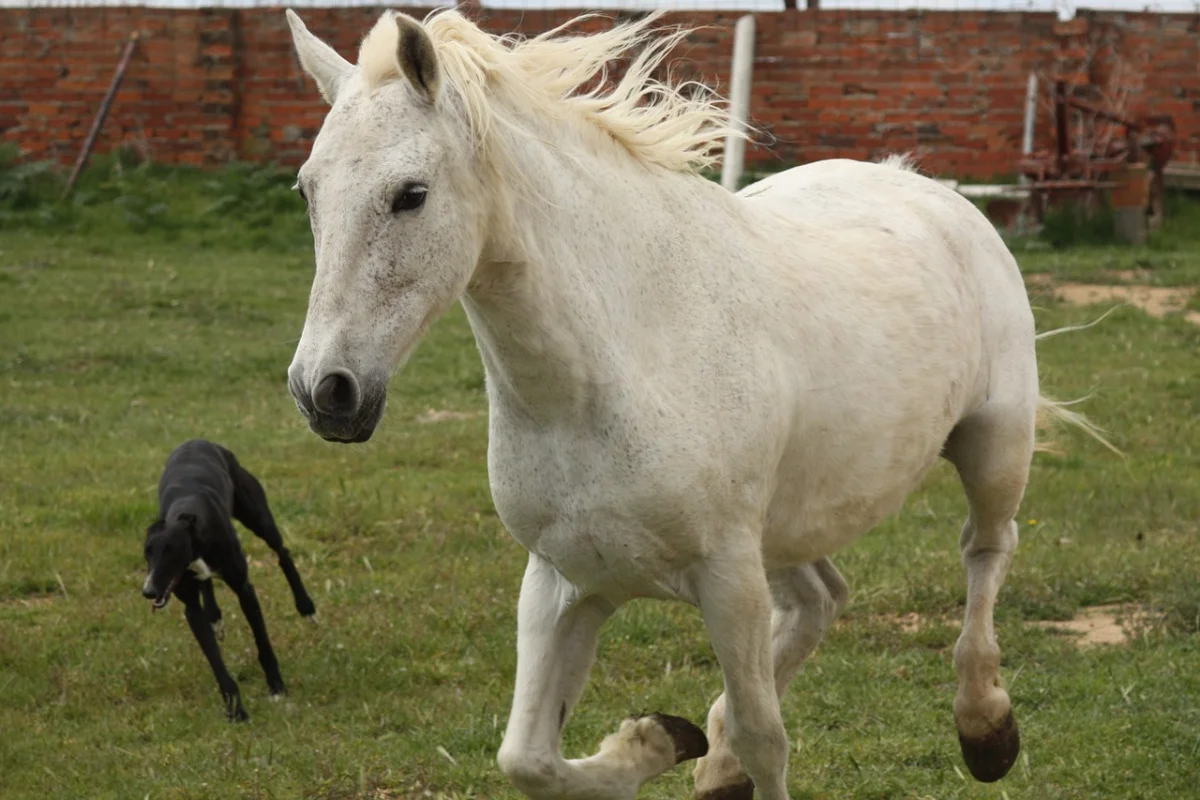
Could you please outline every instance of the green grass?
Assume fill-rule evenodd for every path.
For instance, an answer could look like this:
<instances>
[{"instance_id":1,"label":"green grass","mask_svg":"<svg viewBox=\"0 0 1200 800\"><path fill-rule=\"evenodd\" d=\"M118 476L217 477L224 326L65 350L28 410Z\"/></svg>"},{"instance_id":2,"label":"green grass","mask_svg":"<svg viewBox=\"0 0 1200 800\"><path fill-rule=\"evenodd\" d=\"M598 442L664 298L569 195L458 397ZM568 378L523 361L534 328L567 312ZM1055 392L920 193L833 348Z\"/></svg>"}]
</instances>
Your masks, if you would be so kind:
<instances>
[{"instance_id":1,"label":"green grass","mask_svg":"<svg viewBox=\"0 0 1200 800\"><path fill-rule=\"evenodd\" d=\"M1009 243L1027 273L1047 273L1057 280L1102 283L1121 282L1111 273L1137 269L1140 278L1153 286L1200 286L1200 203L1184 195L1167 194L1166 211L1167 223L1163 230L1153 233L1145 246L1112 246L1111 217L1102 211L1082 220L1076 219L1069 209L1054 209L1047 217L1045 235L1032 239L1023 239ZM1056 246L1050 242L1072 242L1072 246Z\"/></svg>"},{"instance_id":2,"label":"green grass","mask_svg":"<svg viewBox=\"0 0 1200 800\"><path fill-rule=\"evenodd\" d=\"M108 197L62 208L0 187L0 481L0 798L517 797L494 765L512 690L516 599L525 554L498 522L486 487L484 415L421 425L415 418L428 409L485 412L481 369L464 316L457 308L440 321L393 386L385 422L367 447L328 445L308 432L285 389L285 371L302 324L312 267L304 218L269 174L207 176L122 167L122 180L145 181L140 194L112 187L112 162L93 170L84 185ZM901 513L836 558L854 591L845 617L794 683L783 708L794 746L789 771L793 798L1167 798L1197 796L1200 757L1200 327L1124 308L1090 331L1044 341L1040 354L1044 387L1060 398L1095 393L1084 408L1130 456L1124 462L1071 430L1061 434L1068 456L1037 456L1021 519L1022 542L997 611L997 628L1026 754L1008 778L988 787L965 778L951 717L953 627L941 624L907 635L878 615L914 611L937 618L962 614L964 581L955 544L965 505L949 467L939 467ZM248 630L229 592L218 589L228 616L223 649L252 719L244 726L225 723L214 681L175 604L155 615L140 596L142 535L155 510L154 486L168 450L195 435L230 446L261 479L320 611L318 627L299 618L265 546L247 533L242 536L290 694L282 704L269 703ZM630 712L661 709L700 721L720 688L720 673L694 609L643 601L625 608L606 626L593 678L567 731L567 753L585 755ZM1083 650L1025 621L1068 618L1082 606L1119 601L1145 603L1163 620L1127 646ZM1183 233L1149 248L1020 252L1027 268L1072 278L1088 266L1159 257L1170 282L1193 279L1200 249ZM1091 320L1100 310L1067 308L1036 294L1041 328ZM690 797L690 771L679 769L644 789L648 798ZM266 202L244 185L268 186Z\"/></svg>"}]
</instances>

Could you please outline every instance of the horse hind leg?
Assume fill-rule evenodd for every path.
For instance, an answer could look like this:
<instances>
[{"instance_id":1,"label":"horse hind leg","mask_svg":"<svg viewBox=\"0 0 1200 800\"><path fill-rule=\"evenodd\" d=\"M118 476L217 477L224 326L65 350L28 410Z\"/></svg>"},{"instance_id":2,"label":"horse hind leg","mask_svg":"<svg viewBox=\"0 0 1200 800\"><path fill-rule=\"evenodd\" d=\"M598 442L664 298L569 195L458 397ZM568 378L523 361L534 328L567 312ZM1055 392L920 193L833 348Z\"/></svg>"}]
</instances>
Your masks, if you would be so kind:
<instances>
[{"instance_id":1,"label":"horse hind leg","mask_svg":"<svg viewBox=\"0 0 1200 800\"><path fill-rule=\"evenodd\" d=\"M772 602L772 649L776 693L781 697L790 681L815 649L846 603L849 592L846 582L828 557L817 561L768 573ZM711 708L708 717L709 754L698 762L694 773L695 795L699 800L749 800L753 795L754 787L730 747L725 728L725 695L721 694Z\"/></svg>"},{"instance_id":2,"label":"horse hind leg","mask_svg":"<svg viewBox=\"0 0 1200 800\"><path fill-rule=\"evenodd\" d=\"M1018 540L1015 518L1025 489L1034 445L1036 396L1030 402L1002 403L992 402L962 421L951 435L945 453L958 472L968 500L969 514L961 532L960 546L967 577L967 596L963 628L953 652L958 681L954 713L964 760L973 776L981 782L992 782L1004 777L1015 763L1020 747L1018 728L1011 711L1011 702L999 679L1000 652L994 632L993 617L994 606Z\"/></svg>"}]
</instances>

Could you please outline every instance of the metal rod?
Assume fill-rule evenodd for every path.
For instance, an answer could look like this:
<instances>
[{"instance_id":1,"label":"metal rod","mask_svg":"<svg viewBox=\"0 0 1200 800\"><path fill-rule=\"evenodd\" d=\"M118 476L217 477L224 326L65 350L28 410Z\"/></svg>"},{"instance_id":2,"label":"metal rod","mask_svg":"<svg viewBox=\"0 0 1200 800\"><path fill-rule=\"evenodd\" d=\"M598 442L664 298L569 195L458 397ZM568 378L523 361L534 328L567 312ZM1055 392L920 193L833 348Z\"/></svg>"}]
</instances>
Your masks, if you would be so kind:
<instances>
[{"instance_id":1,"label":"metal rod","mask_svg":"<svg viewBox=\"0 0 1200 800\"><path fill-rule=\"evenodd\" d=\"M1038 78L1036 73L1031 72L1028 78L1023 131L1022 153L1028 156L1033 150L1037 102Z\"/></svg>"},{"instance_id":2,"label":"metal rod","mask_svg":"<svg viewBox=\"0 0 1200 800\"><path fill-rule=\"evenodd\" d=\"M1070 146L1068 134L1068 128L1066 94L1066 83L1062 80L1057 80L1055 86L1055 113L1056 135L1056 164L1059 174L1063 172L1070 153Z\"/></svg>"},{"instance_id":3,"label":"metal rod","mask_svg":"<svg viewBox=\"0 0 1200 800\"><path fill-rule=\"evenodd\" d=\"M754 15L744 15L736 22L732 70L730 103L731 125L738 133L744 132L747 126L752 80L752 72L754 56L755 20ZM724 150L722 172L722 186L735 192L743 171L744 161L745 140L739 135L730 134L726 138Z\"/></svg>"},{"instance_id":4,"label":"metal rod","mask_svg":"<svg viewBox=\"0 0 1200 800\"><path fill-rule=\"evenodd\" d=\"M106 118L129 63L134 48L139 38L139 34L135 31L130 35L108 91L95 118L77 159L61 198L65 200L72 190L89 156L99 132Z\"/></svg>"}]
</instances>

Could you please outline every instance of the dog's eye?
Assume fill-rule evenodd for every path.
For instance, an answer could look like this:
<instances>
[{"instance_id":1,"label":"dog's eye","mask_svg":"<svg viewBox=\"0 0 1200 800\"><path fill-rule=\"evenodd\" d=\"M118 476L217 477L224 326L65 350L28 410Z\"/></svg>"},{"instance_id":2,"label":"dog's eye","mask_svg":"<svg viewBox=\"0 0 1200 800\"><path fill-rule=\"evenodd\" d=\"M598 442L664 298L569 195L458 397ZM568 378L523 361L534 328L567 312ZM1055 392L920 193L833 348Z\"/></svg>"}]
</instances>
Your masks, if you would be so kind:
<instances>
[{"instance_id":1,"label":"dog's eye","mask_svg":"<svg viewBox=\"0 0 1200 800\"><path fill-rule=\"evenodd\" d=\"M172 546L169 544L163 548L164 555L171 555L173 550Z\"/></svg>"},{"instance_id":2,"label":"dog's eye","mask_svg":"<svg viewBox=\"0 0 1200 800\"><path fill-rule=\"evenodd\" d=\"M406 211L411 211L419 209L424 205L429 188L423 184L411 183L405 185L397 191L392 200L391 209L392 213L396 214Z\"/></svg>"}]
</instances>

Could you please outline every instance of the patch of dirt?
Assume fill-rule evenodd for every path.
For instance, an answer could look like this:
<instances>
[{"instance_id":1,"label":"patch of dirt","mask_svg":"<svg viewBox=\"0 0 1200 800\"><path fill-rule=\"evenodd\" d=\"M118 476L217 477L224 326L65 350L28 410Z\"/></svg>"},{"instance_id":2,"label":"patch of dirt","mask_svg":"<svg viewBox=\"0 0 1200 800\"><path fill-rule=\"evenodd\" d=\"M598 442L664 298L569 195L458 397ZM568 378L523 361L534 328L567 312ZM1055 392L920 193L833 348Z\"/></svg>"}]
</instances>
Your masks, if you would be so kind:
<instances>
[{"instance_id":1,"label":"patch of dirt","mask_svg":"<svg viewBox=\"0 0 1200 800\"><path fill-rule=\"evenodd\" d=\"M1151 615L1136 604L1112 604L1085 608L1072 620L1052 620L1030 621L1025 624L1045 630L1057 631L1072 636L1079 647L1083 648L1101 645L1126 644L1137 631L1145 628L1153 621ZM915 612L902 614L875 615L872 619L895 626L907 634L914 634L924 628L934 625L960 626L962 621L956 618L928 617Z\"/></svg>"},{"instance_id":2,"label":"patch of dirt","mask_svg":"<svg viewBox=\"0 0 1200 800\"><path fill-rule=\"evenodd\" d=\"M475 418L483 415L482 412L463 412L444 410L427 409L427 411L415 417L415 421L421 424L429 424L447 421L455 421Z\"/></svg>"},{"instance_id":3,"label":"patch of dirt","mask_svg":"<svg viewBox=\"0 0 1200 800\"><path fill-rule=\"evenodd\" d=\"M1128 270L1108 270L1103 273L1106 277L1127 283L1145 283L1153 272L1150 270L1137 268Z\"/></svg>"},{"instance_id":4,"label":"patch of dirt","mask_svg":"<svg viewBox=\"0 0 1200 800\"><path fill-rule=\"evenodd\" d=\"M1148 623L1150 619L1148 614L1138 606L1130 604L1114 604L1085 608L1075 619L1067 621L1036 621L1029 624L1042 629L1062 632L1078 637L1077 644L1081 647L1090 647L1100 645L1125 644L1130 638L1131 634Z\"/></svg>"},{"instance_id":5,"label":"patch of dirt","mask_svg":"<svg viewBox=\"0 0 1200 800\"><path fill-rule=\"evenodd\" d=\"M904 633L915 633L922 628L934 623L939 620L926 618L916 612L909 612L905 614L891 615L884 619L900 628Z\"/></svg>"},{"instance_id":6,"label":"patch of dirt","mask_svg":"<svg viewBox=\"0 0 1200 800\"><path fill-rule=\"evenodd\" d=\"M1197 291L1197 287L1157 287L1144 285L1151 271L1142 269L1105 271L1104 277L1123 282L1117 284L1055 283L1051 275L1044 273L1025 275L1026 286L1051 289L1056 299L1075 305L1087 305L1105 303L1129 303L1151 315L1160 318L1183 310L1184 319L1193 324L1200 325L1200 312L1184 309Z\"/></svg>"},{"instance_id":7,"label":"patch of dirt","mask_svg":"<svg viewBox=\"0 0 1200 800\"><path fill-rule=\"evenodd\" d=\"M1126 302L1136 306L1152 316L1162 318L1168 314L1182 310L1196 291L1195 287L1156 287L1137 285L1109 285L1069 283L1054 286L1053 292L1058 299L1076 305L1087 305L1108 302Z\"/></svg>"},{"instance_id":8,"label":"patch of dirt","mask_svg":"<svg viewBox=\"0 0 1200 800\"><path fill-rule=\"evenodd\" d=\"M961 619L946 617L929 617L914 611L902 614L884 614L872 615L868 618L874 622L895 626L905 633L910 634L916 633L922 629L934 625L942 624L957 626L961 624ZM840 617L834 622L835 626L849 625L853 626L857 621L852 618Z\"/></svg>"}]
</instances>

